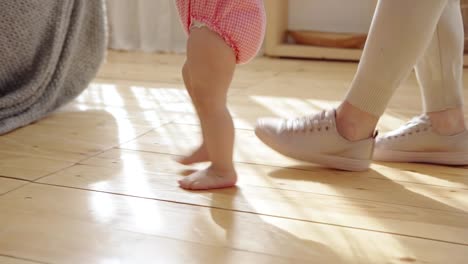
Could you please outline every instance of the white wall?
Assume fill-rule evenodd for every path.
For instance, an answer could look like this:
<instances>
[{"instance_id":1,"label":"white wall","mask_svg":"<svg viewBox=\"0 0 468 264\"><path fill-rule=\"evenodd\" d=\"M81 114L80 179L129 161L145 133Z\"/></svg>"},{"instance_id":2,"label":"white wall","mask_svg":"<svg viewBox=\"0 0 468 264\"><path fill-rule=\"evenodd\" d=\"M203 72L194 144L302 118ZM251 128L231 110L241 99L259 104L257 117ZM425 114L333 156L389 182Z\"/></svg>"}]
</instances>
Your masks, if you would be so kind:
<instances>
[{"instance_id":1,"label":"white wall","mask_svg":"<svg viewBox=\"0 0 468 264\"><path fill-rule=\"evenodd\" d=\"M376 0L290 0L289 15L289 28L297 30L314 30L332 32L340 32L367 33L370 25L374 9L376 4Z\"/></svg>"}]
</instances>

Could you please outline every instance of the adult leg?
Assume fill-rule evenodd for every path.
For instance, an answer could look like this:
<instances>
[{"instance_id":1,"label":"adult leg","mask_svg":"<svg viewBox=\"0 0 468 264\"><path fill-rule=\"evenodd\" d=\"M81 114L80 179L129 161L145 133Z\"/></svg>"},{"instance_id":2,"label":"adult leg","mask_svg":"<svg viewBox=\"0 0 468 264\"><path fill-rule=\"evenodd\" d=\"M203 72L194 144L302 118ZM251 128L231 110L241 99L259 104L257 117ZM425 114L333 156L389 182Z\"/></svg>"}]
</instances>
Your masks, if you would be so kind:
<instances>
[{"instance_id":1,"label":"adult leg","mask_svg":"<svg viewBox=\"0 0 468 264\"><path fill-rule=\"evenodd\" d=\"M409 74L428 46L434 33L436 26L448 0L379 0L369 35L358 70L346 99L336 112L329 111L313 116L303 118L287 120L271 119L260 119L256 128L256 133L261 140L271 147L284 155L330 167L348 170L362 170L368 168L372 157L373 147L372 135L379 118L383 113L394 91Z\"/></svg>"},{"instance_id":2,"label":"adult leg","mask_svg":"<svg viewBox=\"0 0 468 264\"><path fill-rule=\"evenodd\" d=\"M382 136L377 139L374 155L375 160L402 162L421 162L454 165L463 165L468 164L468 132L465 128L463 109L462 81L463 51L464 42L463 33L463 23L460 10L459 0L450 0L446 6L438 24L430 45L416 67L416 72L422 91L425 114L412 120L403 126Z\"/></svg>"},{"instance_id":3,"label":"adult leg","mask_svg":"<svg viewBox=\"0 0 468 264\"><path fill-rule=\"evenodd\" d=\"M463 67L464 36L463 21L460 6L460 0L449 1L441 17L432 40L424 55L415 68L422 92L424 105L424 112L430 117L434 130L442 135L452 135L457 134L465 130L465 126L463 110L463 83L462 79Z\"/></svg>"},{"instance_id":4,"label":"adult leg","mask_svg":"<svg viewBox=\"0 0 468 264\"><path fill-rule=\"evenodd\" d=\"M337 123L340 134L351 140L357 140L369 137L373 132L379 118L383 113L395 90L409 74L430 43L440 17L448 1L444 0L380 0L377 6L367 42L357 72L345 101L339 108L337 112Z\"/></svg>"}]
</instances>

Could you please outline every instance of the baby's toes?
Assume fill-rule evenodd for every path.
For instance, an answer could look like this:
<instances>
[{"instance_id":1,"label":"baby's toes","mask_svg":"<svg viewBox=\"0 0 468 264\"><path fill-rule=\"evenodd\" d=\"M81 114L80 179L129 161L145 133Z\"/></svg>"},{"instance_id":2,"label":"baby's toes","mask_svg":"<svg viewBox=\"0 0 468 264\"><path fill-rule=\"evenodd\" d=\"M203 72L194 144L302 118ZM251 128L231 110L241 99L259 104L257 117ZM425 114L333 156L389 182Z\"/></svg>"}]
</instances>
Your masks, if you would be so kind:
<instances>
[{"instance_id":1,"label":"baby's toes","mask_svg":"<svg viewBox=\"0 0 468 264\"><path fill-rule=\"evenodd\" d=\"M190 189L191 186L193 182L189 177L185 177L185 178L178 181L180 187L184 189Z\"/></svg>"}]
</instances>

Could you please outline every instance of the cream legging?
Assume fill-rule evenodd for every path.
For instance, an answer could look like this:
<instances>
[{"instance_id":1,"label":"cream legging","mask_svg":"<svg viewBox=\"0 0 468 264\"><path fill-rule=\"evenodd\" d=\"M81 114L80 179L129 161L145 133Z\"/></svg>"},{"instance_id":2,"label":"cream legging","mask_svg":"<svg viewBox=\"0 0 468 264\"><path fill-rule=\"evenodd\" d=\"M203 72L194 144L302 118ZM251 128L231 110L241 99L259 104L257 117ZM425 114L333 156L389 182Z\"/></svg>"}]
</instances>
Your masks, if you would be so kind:
<instances>
[{"instance_id":1,"label":"cream legging","mask_svg":"<svg viewBox=\"0 0 468 264\"><path fill-rule=\"evenodd\" d=\"M394 91L406 78L414 66L421 87L424 103L424 112L434 112L458 107L463 105L463 91L462 76L464 39L463 24L459 0L379 0L369 35L358 70L346 99L350 103L362 110L377 116L382 115Z\"/></svg>"}]
</instances>

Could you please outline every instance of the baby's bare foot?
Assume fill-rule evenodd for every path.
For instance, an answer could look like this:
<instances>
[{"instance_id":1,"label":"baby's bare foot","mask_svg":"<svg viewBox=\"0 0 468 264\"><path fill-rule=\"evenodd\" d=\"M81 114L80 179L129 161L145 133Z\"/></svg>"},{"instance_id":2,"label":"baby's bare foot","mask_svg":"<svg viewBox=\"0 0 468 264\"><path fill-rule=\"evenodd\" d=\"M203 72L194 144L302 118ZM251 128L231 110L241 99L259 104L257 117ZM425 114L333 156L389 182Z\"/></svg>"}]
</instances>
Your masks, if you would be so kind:
<instances>
[{"instance_id":1,"label":"baby's bare foot","mask_svg":"<svg viewBox=\"0 0 468 264\"><path fill-rule=\"evenodd\" d=\"M195 163L199 163L209 161L209 158L208 153L204 144L202 144L198 149L194 151L191 155L182 157L176 159L177 162L184 165L190 165Z\"/></svg>"},{"instance_id":2,"label":"baby's bare foot","mask_svg":"<svg viewBox=\"0 0 468 264\"><path fill-rule=\"evenodd\" d=\"M237 181L237 173L233 170L228 172L224 172L220 173L216 171L212 167L202 170L197 171L179 181L180 188L190 190L204 190L213 189L226 188L231 187L235 185Z\"/></svg>"}]
</instances>

